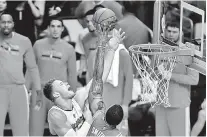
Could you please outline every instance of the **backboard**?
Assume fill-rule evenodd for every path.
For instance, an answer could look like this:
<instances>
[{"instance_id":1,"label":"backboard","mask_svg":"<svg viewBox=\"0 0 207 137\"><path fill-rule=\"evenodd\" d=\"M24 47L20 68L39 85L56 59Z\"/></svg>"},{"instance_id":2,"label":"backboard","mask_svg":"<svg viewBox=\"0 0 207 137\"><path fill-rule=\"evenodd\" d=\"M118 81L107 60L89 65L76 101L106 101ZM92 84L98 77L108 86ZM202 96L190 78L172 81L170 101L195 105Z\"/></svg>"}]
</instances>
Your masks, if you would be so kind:
<instances>
[{"instance_id":1,"label":"backboard","mask_svg":"<svg viewBox=\"0 0 207 137\"><path fill-rule=\"evenodd\" d=\"M204 40L204 36L207 34L204 34L205 27L204 20L204 11L200 9L185 2L181 1L180 12L180 18L181 16L180 25L180 34L183 33L185 33L185 31L183 28L184 24L184 20L182 19L186 18L187 15L192 14L197 18L195 18L192 19L193 24L193 38L189 40L188 41L186 37L185 39L185 34L182 41L180 41L180 45L186 43L184 42L189 42L193 44L194 44L194 55L192 64L190 67L195 69L199 71L201 73L205 75L206 73L206 40ZM180 36L180 40L182 38L181 34Z\"/></svg>"}]
</instances>

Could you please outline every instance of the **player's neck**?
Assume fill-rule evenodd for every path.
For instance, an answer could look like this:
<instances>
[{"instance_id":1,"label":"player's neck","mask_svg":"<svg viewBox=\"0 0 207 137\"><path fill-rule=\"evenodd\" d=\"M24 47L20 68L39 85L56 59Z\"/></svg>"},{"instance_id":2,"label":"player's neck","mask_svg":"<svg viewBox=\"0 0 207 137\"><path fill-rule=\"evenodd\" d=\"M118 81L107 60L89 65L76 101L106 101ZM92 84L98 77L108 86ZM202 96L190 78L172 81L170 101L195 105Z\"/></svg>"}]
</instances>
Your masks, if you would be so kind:
<instances>
[{"instance_id":1,"label":"player's neck","mask_svg":"<svg viewBox=\"0 0 207 137\"><path fill-rule=\"evenodd\" d=\"M13 37L14 36L14 32L9 33L11 34L6 35L1 33L1 34L3 38L4 39L8 39Z\"/></svg>"},{"instance_id":2,"label":"player's neck","mask_svg":"<svg viewBox=\"0 0 207 137\"><path fill-rule=\"evenodd\" d=\"M54 44L58 42L59 40L60 42L60 38L55 38L49 37L49 40L50 44Z\"/></svg>"},{"instance_id":3,"label":"player's neck","mask_svg":"<svg viewBox=\"0 0 207 137\"><path fill-rule=\"evenodd\" d=\"M63 110L67 111L71 111L73 109L72 100L73 99L68 99L70 100L65 101L67 100L63 100L57 104L55 105L58 107L62 109Z\"/></svg>"}]
</instances>

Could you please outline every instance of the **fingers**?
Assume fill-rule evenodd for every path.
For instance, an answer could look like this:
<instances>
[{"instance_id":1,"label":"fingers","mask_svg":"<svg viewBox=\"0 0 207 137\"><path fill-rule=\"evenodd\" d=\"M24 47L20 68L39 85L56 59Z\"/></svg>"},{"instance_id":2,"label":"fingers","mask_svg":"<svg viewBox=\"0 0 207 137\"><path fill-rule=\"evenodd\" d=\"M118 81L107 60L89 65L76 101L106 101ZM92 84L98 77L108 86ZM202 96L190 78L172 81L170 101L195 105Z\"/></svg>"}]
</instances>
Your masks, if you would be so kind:
<instances>
[{"instance_id":1,"label":"fingers","mask_svg":"<svg viewBox=\"0 0 207 137\"><path fill-rule=\"evenodd\" d=\"M41 101L37 101L37 102L34 108L36 111L39 111L43 104L43 102Z\"/></svg>"},{"instance_id":2,"label":"fingers","mask_svg":"<svg viewBox=\"0 0 207 137\"><path fill-rule=\"evenodd\" d=\"M122 42L126 37L127 36L123 36L121 39Z\"/></svg>"},{"instance_id":3,"label":"fingers","mask_svg":"<svg viewBox=\"0 0 207 137\"><path fill-rule=\"evenodd\" d=\"M119 31L119 35L121 33L122 29L120 27Z\"/></svg>"},{"instance_id":4,"label":"fingers","mask_svg":"<svg viewBox=\"0 0 207 137\"><path fill-rule=\"evenodd\" d=\"M121 34L121 38L125 36L125 32L122 32Z\"/></svg>"},{"instance_id":5,"label":"fingers","mask_svg":"<svg viewBox=\"0 0 207 137\"><path fill-rule=\"evenodd\" d=\"M97 26L97 30L100 34L101 30L101 25L99 23Z\"/></svg>"}]
</instances>

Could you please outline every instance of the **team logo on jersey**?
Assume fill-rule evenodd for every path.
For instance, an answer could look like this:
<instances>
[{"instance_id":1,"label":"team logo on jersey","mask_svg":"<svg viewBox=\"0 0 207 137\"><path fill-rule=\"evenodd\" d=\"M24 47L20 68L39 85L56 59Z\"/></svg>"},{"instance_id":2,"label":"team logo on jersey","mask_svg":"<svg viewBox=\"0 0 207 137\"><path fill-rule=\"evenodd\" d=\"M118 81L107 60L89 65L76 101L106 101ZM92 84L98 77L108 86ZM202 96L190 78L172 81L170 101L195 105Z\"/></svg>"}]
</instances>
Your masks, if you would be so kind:
<instances>
[{"instance_id":1,"label":"team logo on jersey","mask_svg":"<svg viewBox=\"0 0 207 137\"><path fill-rule=\"evenodd\" d=\"M61 60L63 55L61 54L63 53L59 52L53 50L51 51L43 51L42 54L42 59L49 60L55 60L53 61Z\"/></svg>"},{"instance_id":2,"label":"team logo on jersey","mask_svg":"<svg viewBox=\"0 0 207 137\"><path fill-rule=\"evenodd\" d=\"M83 116L82 114L82 116L78 118L74 124L71 124L72 128L75 130L79 129L83 124L85 120L85 118Z\"/></svg>"},{"instance_id":3,"label":"team logo on jersey","mask_svg":"<svg viewBox=\"0 0 207 137\"><path fill-rule=\"evenodd\" d=\"M19 55L20 50L18 45L13 45L7 42L3 42L2 44L1 42L0 49L0 50L10 54L13 55Z\"/></svg>"}]
</instances>

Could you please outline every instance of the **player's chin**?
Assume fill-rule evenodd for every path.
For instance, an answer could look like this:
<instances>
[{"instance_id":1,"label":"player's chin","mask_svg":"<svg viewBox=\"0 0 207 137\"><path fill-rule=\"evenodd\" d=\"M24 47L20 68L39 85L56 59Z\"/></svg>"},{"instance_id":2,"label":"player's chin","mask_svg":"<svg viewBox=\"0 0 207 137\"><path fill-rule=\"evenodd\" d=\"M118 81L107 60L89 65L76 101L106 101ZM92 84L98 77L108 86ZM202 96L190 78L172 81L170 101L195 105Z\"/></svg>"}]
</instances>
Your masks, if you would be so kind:
<instances>
[{"instance_id":1,"label":"player's chin","mask_svg":"<svg viewBox=\"0 0 207 137\"><path fill-rule=\"evenodd\" d=\"M77 94L72 91L69 91L68 96L69 99L71 99Z\"/></svg>"}]
</instances>

